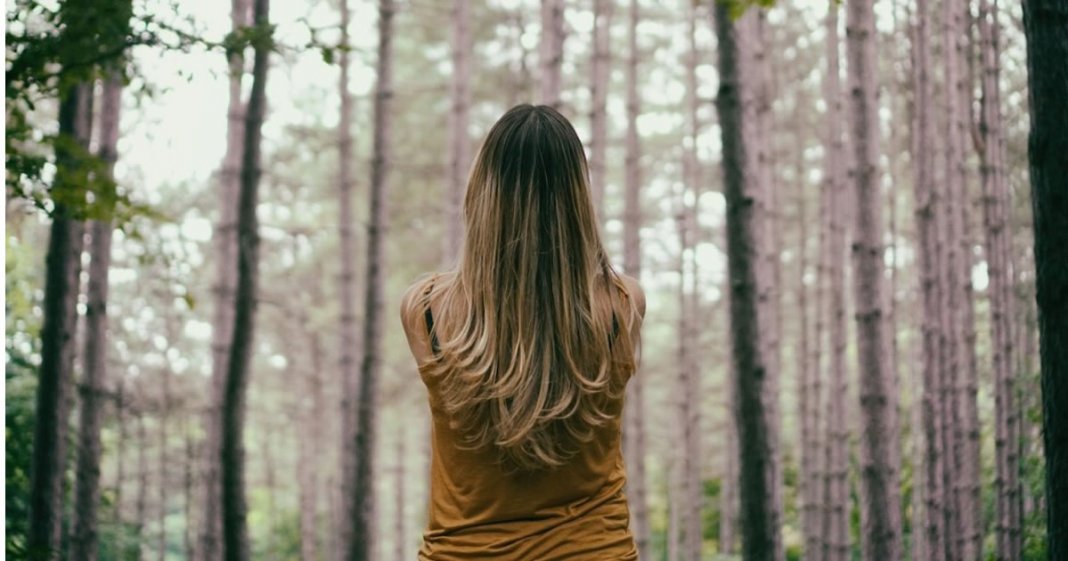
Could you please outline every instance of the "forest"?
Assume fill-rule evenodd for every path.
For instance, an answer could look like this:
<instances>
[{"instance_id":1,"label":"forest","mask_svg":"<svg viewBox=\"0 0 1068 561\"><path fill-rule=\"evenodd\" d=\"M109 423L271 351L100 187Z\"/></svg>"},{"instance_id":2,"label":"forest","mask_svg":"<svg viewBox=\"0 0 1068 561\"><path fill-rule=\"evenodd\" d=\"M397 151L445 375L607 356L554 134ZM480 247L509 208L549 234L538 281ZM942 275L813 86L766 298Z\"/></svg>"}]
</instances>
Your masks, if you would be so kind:
<instances>
[{"instance_id":1,"label":"forest","mask_svg":"<svg viewBox=\"0 0 1068 561\"><path fill-rule=\"evenodd\" d=\"M396 313L404 290L423 273L451 268L463 238L462 201L472 160L491 124L516 103L551 104L573 123L586 148L593 201L612 265L641 282L648 299L640 366L628 389L622 432L631 527L642 561L970 561L1068 560L1068 414L1068 312L1068 3L1063 0L440 0L8 0L5 36L5 554L12 560L374 561L416 558L427 517L431 414Z\"/></svg>"}]
</instances>

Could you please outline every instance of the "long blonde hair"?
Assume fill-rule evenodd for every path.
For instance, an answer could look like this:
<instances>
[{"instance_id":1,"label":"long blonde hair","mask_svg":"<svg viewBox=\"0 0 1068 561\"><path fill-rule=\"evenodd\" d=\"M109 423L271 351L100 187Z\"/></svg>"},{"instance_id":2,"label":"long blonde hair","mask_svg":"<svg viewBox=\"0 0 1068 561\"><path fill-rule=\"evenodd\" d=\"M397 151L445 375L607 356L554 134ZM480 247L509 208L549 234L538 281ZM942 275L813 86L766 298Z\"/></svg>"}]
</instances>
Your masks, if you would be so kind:
<instances>
[{"instance_id":1,"label":"long blonde hair","mask_svg":"<svg viewBox=\"0 0 1068 561\"><path fill-rule=\"evenodd\" d=\"M454 428L459 429L469 448L496 447L503 464L526 471L560 467L613 416L609 404L621 397L627 377L635 367L629 328L636 314L633 304L624 306L618 292L619 278L610 265L601 243L588 186L588 171L582 145L568 120L550 106L519 105L503 115L488 133L471 171L464 203L466 236L455 274L434 287L432 298L441 302L439 319L434 328L440 350L430 374L440 376L442 401Z\"/></svg>"}]
</instances>

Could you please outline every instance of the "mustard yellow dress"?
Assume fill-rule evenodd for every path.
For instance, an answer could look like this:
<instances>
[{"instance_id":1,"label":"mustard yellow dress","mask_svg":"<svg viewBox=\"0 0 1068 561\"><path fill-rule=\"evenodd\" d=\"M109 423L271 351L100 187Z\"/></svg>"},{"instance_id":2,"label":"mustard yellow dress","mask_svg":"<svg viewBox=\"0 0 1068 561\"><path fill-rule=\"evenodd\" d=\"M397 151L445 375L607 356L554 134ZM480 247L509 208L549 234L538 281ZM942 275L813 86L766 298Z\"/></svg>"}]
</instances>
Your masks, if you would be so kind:
<instances>
[{"instance_id":1,"label":"mustard yellow dress","mask_svg":"<svg viewBox=\"0 0 1068 561\"><path fill-rule=\"evenodd\" d=\"M608 405L613 419L596 430L593 438L565 465L554 470L531 473L506 470L498 465L496 452L491 449L473 450L461 447L462 437L451 427L441 401L438 379L428 373L430 363L419 368L428 392L432 421L432 446L428 524L418 556L419 561L465 561L475 559L503 561L631 561L639 558L629 524L629 509L624 493L626 478L621 450L622 395ZM428 331L432 324L432 315L426 313ZM629 377L630 372L617 375Z\"/></svg>"}]
</instances>

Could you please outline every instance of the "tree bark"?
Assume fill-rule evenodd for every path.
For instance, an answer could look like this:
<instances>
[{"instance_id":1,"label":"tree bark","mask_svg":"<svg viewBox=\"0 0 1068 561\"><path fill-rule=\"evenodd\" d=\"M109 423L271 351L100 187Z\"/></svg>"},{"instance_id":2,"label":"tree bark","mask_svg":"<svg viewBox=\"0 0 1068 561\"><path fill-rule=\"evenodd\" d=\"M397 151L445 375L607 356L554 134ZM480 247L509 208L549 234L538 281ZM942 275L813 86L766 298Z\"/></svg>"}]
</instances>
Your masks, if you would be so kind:
<instances>
[{"instance_id":1,"label":"tree bark","mask_svg":"<svg viewBox=\"0 0 1068 561\"><path fill-rule=\"evenodd\" d=\"M212 348L212 372L208 406L205 417L205 451L201 454L203 466L203 507L196 561L217 561L221 553L221 474L219 462L221 451L221 406L232 337L237 255L237 205L245 113L242 97L242 79L244 72L244 58L242 50L234 49L228 53L229 79L226 149L219 176L218 195L219 214L213 237L216 267L213 291L214 298ZM231 32L237 32L249 25L249 0L231 0Z\"/></svg>"},{"instance_id":2,"label":"tree bark","mask_svg":"<svg viewBox=\"0 0 1068 561\"><path fill-rule=\"evenodd\" d=\"M305 310L302 305L299 314L301 328L308 340L306 348L310 363L302 377L304 381L304 391L297 401L298 414L301 421L301 433L299 437L299 443L301 457L297 462L297 476L299 484L301 555L302 561L318 561L320 554L318 524L319 502L319 465L310 458L317 458L322 456L323 413L325 405L320 357L322 353L319 342L319 335L310 324Z\"/></svg>"},{"instance_id":3,"label":"tree bark","mask_svg":"<svg viewBox=\"0 0 1068 561\"><path fill-rule=\"evenodd\" d=\"M607 96L612 61L611 50L611 29L615 0L593 0L594 15L593 28L593 51L591 59L591 106L590 117L591 125L589 168L592 195L601 225L606 219L604 204L606 183L607 116L606 112Z\"/></svg>"},{"instance_id":4,"label":"tree bark","mask_svg":"<svg viewBox=\"0 0 1068 561\"><path fill-rule=\"evenodd\" d=\"M731 21L728 6L718 1L715 5L715 27L719 45L718 60L720 83L716 102L722 136L724 187L727 206L728 274L731 280L730 311L736 395L735 420L737 424L740 455L740 488L743 559L747 561L774 561L780 558L775 527L777 521L773 497L773 453L770 440L770 421L764 400L767 369L760 335L765 318L761 316L758 302L759 288L757 275L761 230L750 183L753 179L750 158L747 153L743 103L746 93L741 76L736 24Z\"/></svg>"},{"instance_id":5,"label":"tree bark","mask_svg":"<svg viewBox=\"0 0 1068 561\"><path fill-rule=\"evenodd\" d=\"M446 245L444 253L444 265L449 268L457 257L463 238L462 209L463 195L471 162L471 142L469 134L469 112L471 101L470 81L472 41L470 31L470 9L469 0L454 0L452 10L452 44L451 109L448 120L449 136L449 173L446 203Z\"/></svg>"},{"instance_id":6,"label":"tree bark","mask_svg":"<svg viewBox=\"0 0 1068 561\"><path fill-rule=\"evenodd\" d=\"M883 231L879 209L878 120L874 21L872 0L857 0L848 4L847 47L850 84L850 107L854 156L857 165L854 198L856 235L852 250L855 276L858 360L861 374L859 378L862 431L860 442L862 559L866 561L896 561L901 559L901 521L898 474L899 464L896 381L887 361L888 342L883 311L883 249L880 241Z\"/></svg>"},{"instance_id":7,"label":"tree bark","mask_svg":"<svg viewBox=\"0 0 1068 561\"><path fill-rule=\"evenodd\" d=\"M642 177L640 137L637 128L637 119L642 107L637 84L639 56L637 49L637 26L640 18L638 0L631 0L629 7L628 40L628 56L625 77L626 84L625 99L627 122L625 141L625 169L623 235L623 268L626 274L640 280L642 260L640 231L642 222L641 201L641 185ZM628 382L623 435L624 460L628 473L627 494L631 512L631 526L641 559L651 556L646 490L644 399L644 377L639 373Z\"/></svg>"},{"instance_id":8,"label":"tree bark","mask_svg":"<svg viewBox=\"0 0 1068 561\"><path fill-rule=\"evenodd\" d=\"M359 396L355 437L356 462L353 478L350 522L353 526L351 541L347 547L347 561L367 561L372 558L375 512L373 453L375 449L377 416L376 409L379 373L382 359L382 308L385 260L383 249L387 225L385 202L388 186L388 175L391 162L391 127L393 40L393 20L395 9L393 0L379 0L377 80L374 95L374 131L370 182L369 219L367 237L367 272L363 334L365 348L359 379Z\"/></svg>"},{"instance_id":9,"label":"tree bark","mask_svg":"<svg viewBox=\"0 0 1068 561\"><path fill-rule=\"evenodd\" d=\"M226 561L248 561L249 549L245 487L243 434L248 378L252 359L257 291L259 234L256 211L261 170L261 129L264 119L266 100L266 83L271 47L271 36L269 20L269 0L255 0L253 8L253 23L261 34L254 42L253 80L245 118L237 228L238 242L236 291L234 301L233 331L223 395L221 417L222 534L223 539L222 558Z\"/></svg>"},{"instance_id":10,"label":"tree bark","mask_svg":"<svg viewBox=\"0 0 1068 561\"><path fill-rule=\"evenodd\" d=\"M697 4L691 4L687 32L689 46L686 61L687 115L689 141L683 157L684 178L678 208L677 221L680 245L679 262L679 298L680 310L679 369L678 390L681 398L680 417L683 451L681 510L682 549L684 561L700 561L703 539L702 507L704 494L701 476L702 457L700 444L701 426L699 399L701 395L698 353L698 308L696 243L699 234L695 208L701 192L701 176L697 148L699 130L698 113L699 107L697 73L698 56L697 43Z\"/></svg>"},{"instance_id":11,"label":"tree bark","mask_svg":"<svg viewBox=\"0 0 1068 561\"><path fill-rule=\"evenodd\" d=\"M839 6L831 2L825 22L827 67L823 92L827 113L825 118L826 150L823 165L824 174L822 199L827 212L827 247L823 252L828 288L826 300L829 329L828 393L825 426L821 428L824 440L823 476L819 493L821 499L820 544L820 558L826 561L846 561L850 548L849 520L848 455L849 424L846 412L846 398L848 391L846 292L846 249L849 237L846 219L846 187L845 166L846 158L842 125L844 114L840 70Z\"/></svg>"},{"instance_id":12,"label":"tree bark","mask_svg":"<svg viewBox=\"0 0 1068 561\"><path fill-rule=\"evenodd\" d=\"M540 82L540 103L558 108L561 102L560 98L564 35L564 12L565 8L563 0L541 0L541 31L539 51Z\"/></svg>"},{"instance_id":13,"label":"tree bark","mask_svg":"<svg viewBox=\"0 0 1068 561\"><path fill-rule=\"evenodd\" d=\"M110 265L112 221L108 219L91 221L91 237L89 277L86 312L84 363L84 372L81 391L80 425L75 492L75 511L74 530L71 542L71 560L76 561L96 561L98 552L97 512L100 496L101 431L104 389L107 384L107 326L108 274ZM122 78L113 72L105 79L100 119L99 156L104 164L104 179L111 181L117 156L116 149L122 89Z\"/></svg>"},{"instance_id":14,"label":"tree bark","mask_svg":"<svg viewBox=\"0 0 1068 561\"><path fill-rule=\"evenodd\" d=\"M1028 60L1030 121L1029 148L1028 153L1034 223L1037 303L1039 316L1039 343L1045 460L1048 557L1051 561L1068 558L1068 419L1060 409L1068 400L1068 260L1068 160L1064 156L1068 151L1068 130L1063 126L1068 120L1068 71L1063 63L1068 57L1068 6L1057 0L1026 0L1023 4Z\"/></svg>"},{"instance_id":15,"label":"tree bark","mask_svg":"<svg viewBox=\"0 0 1068 561\"><path fill-rule=\"evenodd\" d=\"M61 554L63 482L66 463L70 387L72 383L76 324L84 224L78 217L79 212L66 201L78 197L80 169L84 164L76 153L62 144L56 144L56 175L52 190L54 204L46 262L41 335L41 362L38 375L29 506L30 517L26 548L30 559L54 559ZM59 136L87 150L91 133L93 98L92 84L80 83L68 87L61 95L59 113Z\"/></svg>"},{"instance_id":16,"label":"tree bark","mask_svg":"<svg viewBox=\"0 0 1068 561\"><path fill-rule=\"evenodd\" d=\"M346 475L354 472L357 453L355 449L356 403L358 399L357 347L355 264L356 248L353 232L354 224L353 203L352 96L349 84L350 54L349 26L350 20L349 0L339 0L341 43L338 59L339 71L339 95L340 101L338 131L338 230L340 255L340 272L338 278L338 294L340 311L338 341L338 364L341 387L340 412L340 435L341 439L339 469L341 474L339 504L343 512L348 512L351 507L347 502L352 496L352 479ZM349 544L352 525L344 521L346 516L338 516L340 525L334 529L341 544ZM343 561L341 556L331 561Z\"/></svg>"},{"instance_id":17,"label":"tree bark","mask_svg":"<svg viewBox=\"0 0 1068 561\"><path fill-rule=\"evenodd\" d=\"M405 431L401 430L396 435L396 456L394 470L394 501L395 505L394 520L394 559L409 559L406 546L407 542L405 518L406 490L406 472Z\"/></svg>"},{"instance_id":18,"label":"tree bark","mask_svg":"<svg viewBox=\"0 0 1068 561\"><path fill-rule=\"evenodd\" d=\"M1020 520L1015 515L1013 496L1018 472L1012 468L1011 418L1015 417L1014 354L1012 327L1012 275L1009 256L1007 211L1009 207L1008 187L1004 175L1004 143L1001 126L999 79L1000 70L996 3L985 0L980 3L978 23L980 33L982 70L979 133L980 172L983 195L983 212L986 248L995 404L995 558L1001 560L1019 559L1023 553L1015 547L1013 531L1018 531Z\"/></svg>"},{"instance_id":19,"label":"tree bark","mask_svg":"<svg viewBox=\"0 0 1068 561\"><path fill-rule=\"evenodd\" d=\"M137 457L138 483L136 501L136 516L134 542L137 554L136 559L143 561L147 558L146 554L144 529L147 518L148 476L148 462L147 451L149 445L144 415L144 411L137 409L136 414L138 452Z\"/></svg>"},{"instance_id":20,"label":"tree bark","mask_svg":"<svg viewBox=\"0 0 1068 561\"><path fill-rule=\"evenodd\" d=\"M113 525L119 530L116 536L115 549L121 553L122 558L126 559L125 526L122 515L123 505L123 485L125 481L125 452L127 441L124 394L125 388L124 378L120 377L117 383L116 392L115 412L117 428L116 457L116 472Z\"/></svg>"},{"instance_id":21,"label":"tree bark","mask_svg":"<svg viewBox=\"0 0 1068 561\"><path fill-rule=\"evenodd\" d=\"M922 305L922 329L923 382L922 417L925 447L924 452L924 515L923 542L929 560L938 561L946 558L945 502L943 494L944 451L942 445L943 424L941 387L942 369L940 356L942 293L938 272L941 268L937 222L936 218L941 212L935 185L933 154L935 147L932 108L932 84L928 73L931 65L928 27L929 11L927 0L918 0L913 48L913 87L915 120L912 144L915 212Z\"/></svg>"}]
</instances>

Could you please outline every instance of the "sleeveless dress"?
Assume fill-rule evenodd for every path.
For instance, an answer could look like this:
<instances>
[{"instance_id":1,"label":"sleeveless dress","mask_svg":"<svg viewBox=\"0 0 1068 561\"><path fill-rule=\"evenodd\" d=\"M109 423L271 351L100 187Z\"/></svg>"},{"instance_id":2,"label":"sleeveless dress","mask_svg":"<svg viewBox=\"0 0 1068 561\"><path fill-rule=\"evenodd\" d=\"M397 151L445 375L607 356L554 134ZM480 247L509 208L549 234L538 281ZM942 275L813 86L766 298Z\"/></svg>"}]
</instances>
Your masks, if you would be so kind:
<instances>
[{"instance_id":1,"label":"sleeveless dress","mask_svg":"<svg viewBox=\"0 0 1068 561\"><path fill-rule=\"evenodd\" d=\"M626 479L621 450L622 395L608 405L612 420L595 430L594 437L566 464L554 470L535 472L509 472L498 466L496 451L488 448L473 450L459 447L463 437L452 429L441 401L439 380L429 373L430 363L419 368L422 379L427 388L432 418L432 442L429 516L418 557L419 561L465 561L475 559L502 561L632 561L639 558L629 526L629 512L624 490ZM426 302L424 316L435 356L438 351L430 306ZM622 296L627 299L626 291L617 280Z\"/></svg>"}]
</instances>

